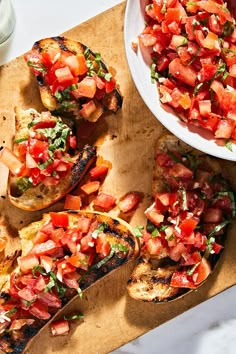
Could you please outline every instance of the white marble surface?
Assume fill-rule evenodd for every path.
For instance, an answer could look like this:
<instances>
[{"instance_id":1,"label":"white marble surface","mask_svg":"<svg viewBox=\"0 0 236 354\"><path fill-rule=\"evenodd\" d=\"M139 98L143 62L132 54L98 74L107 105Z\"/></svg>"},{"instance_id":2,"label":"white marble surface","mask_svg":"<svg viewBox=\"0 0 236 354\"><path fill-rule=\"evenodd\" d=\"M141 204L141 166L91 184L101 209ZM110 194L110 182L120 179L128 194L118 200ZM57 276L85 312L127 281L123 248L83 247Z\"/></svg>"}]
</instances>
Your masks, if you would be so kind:
<instances>
[{"instance_id":1,"label":"white marble surface","mask_svg":"<svg viewBox=\"0 0 236 354\"><path fill-rule=\"evenodd\" d=\"M113 354L229 354L236 354L236 287L232 288L201 304L128 344L114 351ZM10 39L5 44L0 46L0 65L5 63L28 50L36 40L44 37L57 35L77 25L119 3L121 0L42 0L38 1L34 0L12 0L16 15L16 25L15 30Z\"/></svg>"}]
</instances>

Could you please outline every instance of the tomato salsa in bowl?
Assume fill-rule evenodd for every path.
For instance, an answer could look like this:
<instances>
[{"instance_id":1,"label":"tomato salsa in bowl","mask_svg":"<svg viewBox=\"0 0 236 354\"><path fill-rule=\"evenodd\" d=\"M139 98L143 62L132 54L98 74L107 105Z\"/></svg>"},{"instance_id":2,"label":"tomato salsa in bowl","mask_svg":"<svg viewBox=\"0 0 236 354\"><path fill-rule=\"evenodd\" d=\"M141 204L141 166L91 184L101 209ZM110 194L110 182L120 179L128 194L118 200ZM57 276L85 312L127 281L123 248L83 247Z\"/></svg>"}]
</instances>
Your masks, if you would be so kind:
<instances>
[{"instance_id":1,"label":"tomato salsa in bowl","mask_svg":"<svg viewBox=\"0 0 236 354\"><path fill-rule=\"evenodd\" d=\"M128 0L125 15L125 48L128 63L133 80L141 96L149 109L164 126L179 138L193 147L211 155L229 160L236 160L236 35L235 20L227 5L223 0L142 0L135 2Z\"/></svg>"}]
</instances>

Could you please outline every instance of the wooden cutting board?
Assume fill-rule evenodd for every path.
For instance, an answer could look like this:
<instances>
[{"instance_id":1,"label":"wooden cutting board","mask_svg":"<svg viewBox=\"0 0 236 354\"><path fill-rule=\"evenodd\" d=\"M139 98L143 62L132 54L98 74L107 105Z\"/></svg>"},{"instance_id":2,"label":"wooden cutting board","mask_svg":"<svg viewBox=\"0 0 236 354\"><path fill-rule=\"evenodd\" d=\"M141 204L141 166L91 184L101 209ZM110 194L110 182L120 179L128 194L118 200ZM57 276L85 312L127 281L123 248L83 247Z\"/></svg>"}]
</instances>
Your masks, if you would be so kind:
<instances>
[{"instance_id":1,"label":"wooden cutting board","mask_svg":"<svg viewBox=\"0 0 236 354\"><path fill-rule=\"evenodd\" d=\"M234 225L231 229L223 255L216 270L207 282L197 290L176 301L165 304L153 304L137 302L127 296L126 283L134 265L131 263L119 269L97 283L85 292L82 300L76 298L62 312L67 313L75 310L84 313L84 319L72 325L69 335L65 337L52 338L47 325L35 338L26 352L32 354L38 353L85 354L107 353L152 329L235 284L236 280L236 261L235 257L236 241ZM118 198L127 192L133 190L138 190L144 192L144 200L138 209L129 221L133 225L146 225L143 212L150 203L150 198L153 156L153 149L155 141L165 130L144 104L135 87L129 72L124 49L123 34L123 27L125 8L125 2L124 2L63 34L68 37L80 41L90 47L93 51L101 53L103 59L108 64L115 75L124 98L123 107L116 115L112 114L101 120L97 125L93 138L98 147L98 154L112 163L112 168L103 186L103 190L114 195ZM11 146L14 133L14 106L18 105L25 109L32 107L43 111L36 81L29 71L22 57L18 57L0 68L0 145ZM6 169L0 166L1 183L0 188L0 211L8 223L1 223L1 232L9 235L7 252L10 253L19 246L17 231L25 225L32 221L40 218L42 212L27 213L16 209L4 198L6 188L7 174ZM226 167L231 171L232 181L235 187L233 168L233 163L224 161ZM63 206L63 201L53 207L43 211L54 210L61 210ZM110 214L117 215L117 209Z\"/></svg>"}]
</instances>

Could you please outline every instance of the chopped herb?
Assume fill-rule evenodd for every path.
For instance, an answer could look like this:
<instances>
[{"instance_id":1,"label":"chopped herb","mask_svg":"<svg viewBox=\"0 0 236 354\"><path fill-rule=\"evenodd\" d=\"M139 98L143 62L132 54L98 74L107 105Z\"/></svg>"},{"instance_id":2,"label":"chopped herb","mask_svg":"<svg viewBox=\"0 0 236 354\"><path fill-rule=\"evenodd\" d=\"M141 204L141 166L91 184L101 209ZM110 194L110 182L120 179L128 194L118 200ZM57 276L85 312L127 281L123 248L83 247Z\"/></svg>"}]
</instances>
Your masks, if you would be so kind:
<instances>
[{"instance_id":1,"label":"chopped herb","mask_svg":"<svg viewBox=\"0 0 236 354\"><path fill-rule=\"evenodd\" d=\"M158 72L156 72L156 65L154 62L151 66L151 82L153 83L160 78L160 74L159 76Z\"/></svg>"},{"instance_id":2,"label":"chopped herb","mask_svg":"<svg viewBox=\"0 0 236 354\"><path fill-rule=\"evenodd\" d=\"M156 228L152 231L151 236L153 238L160 236L160 234L158 230L158 228Z\"/></svg>"},{"instance_id":3,"label":"chopped herb","mask_svg":"<svg viewBox=\"0 0 236 354\"><path fill-rule=\"evenodd\" d=\"M67 320L70 321L84 318L84 315L82 314L75 314L70 316L66 316L62 317L65 319L63 320Z\"/></svg>"},{"instance_id":4,"label":"chopped herb","mask_svg":"<svg viewBox=\"0 0 236 354\"><path fill-rule=\"evenodd\" d=\"M105 222L101 223L97 228L97 229L92 232L92 237L96 239L99 234L100 233L104 231L108 226Z\"/></svg>"},{"instance_id":5,"label":"chopped herb","mask_svg":"<svg viewBox=\"0 0 236 354\"><path fill-rule=\"evenodd\" d=\"M46 292L50 291L53 287L55 287L58 293L59 298L63 298L65 293L67 289L62 285L59 282L55 274L51 271L49 273L50 277L49 281L44 291Z\"/></svg>"},{"instance_id":6,"label":"chopped herb","mask_svg":"<svg viewBox=\"0 0 236 354\"><path fill-rule=\"evenodd\" d=\"M167 0L163 0L163 5L160 11L162 14L165 14L167 10Z\"/></svg>"},{"instance_id":7,"label":"chopped herb","mask_svg":"<svg viewBox=\"0 0 236 354\"><path fill-rule=\"evenodd\" d=\"M178 49L180 47L185 46L188 42L187 38L184 38L182 44L179 45L175 48Z\"/></svg>"},{"instance_id":8,"label":"chopped herb","mask_svg":"<svg viewBox=\"0 0 236 354\"><path fill-rule=\"evenodd\" d=\"M20 177L16 179L16 183L17 187L20 191L24 192L32 186L32 184L29 179L29 177Z\"/></svg>"},{"instance_id":9,"label":"chopped herb","mask_svg":"<svg viewBox=\"0 0 236 354\"><path fill-rule=\"evenodd\" d=\"M198 263L197 263L192 267L187 270L187 275L191 276L194 272L200 263L199 261Z\"/></svg>"},{"instance_id":10,"label":"chopped herb","mask_svg":"<svg viewBox=\"0 0 236 354\"><path fill-rule=\"evenodd\" d=\"M18 308L14 307L13 308L4 313L4 316L10 317L12 315L18 310L16 309Z\"/></svg>"},{"instance_id":11,"label":"chopped herb","mask_svg":"<svg viewBox=\"0 0 236 354\"><path fill-rule=\"evenodd\" d=\"M184 187L180 187L182 188L179 188L178 193L179 196L181 201L182 201L182 210L186 210L188 209L187 204L187 196L186 189Z\"/></svg>"},{"instance_id":12,"label":"chopped herb","mask_svg":"<svg viewBox=\"0 0 236 354\"><path fill-rule=\"evenodd\" d=\"M197 48L199 49L197 49L195 54L192 59L188 64L189 65L191 65L196 59L200 50L200 47Z\"/></svg>"},{"instance_id":13,"label":"chopped herb","mask_svg":"<svg viewBox=\"0 0 236 354\"><path fill-rule=\"evenodd\" d=\"M37 63L32 61L28 61L27 63L29 67L31 67L38 71L39 72L44 73L48 72L46 70L46 68L43 64L39 62Z\"/></svg>"},{"instance_id":14,"label":"chopped herb","mask_svg":"<svg viewBox=\"0 0 236 354\"><path fill-rule=\"evenodd\" d=\"M233 152L232 141L229 139L228 138L225 142L225 146L229 151Z\"/></svg>"},{"instance_id":15,"label":"chopped herb","mask_svg":"<svg viewBox=\"0 0 236 354\"><path fill-rule=\"evenodd\" d=\"M202 81L201 83L200 83L197 85L196 86L194 89L193 94L193 96L196 96L204 84Z\"/></svg>"},{"instance_id":16,"label":"chopped herb","mask_svg":"<svg viewBox=\"0 0 236 354\"><path fill-rule=\"evenodd\" d=\"M22 301L25 306L26 308L27 306L27 308L31 306L32 303L34 303L34 300L30 301L28 301L24 299L22 299Z\"/></svg>"},{"instance_id":17,"label":"chopped herb","mask_svg":"<svg viewBox=\"0 0 236 354\"><path fill-rule=\"evenodd\" d=\"M225 220L225 221L215 226L215 227L210 233L208 236L208 240L209 239L213 236L218 232L220 231L226 226L231 223L231 220Z\"/></svg>"},{"instance_id":18,"label":"chopped herb","mask_svg":"<svg viewBox=\"0 0 236 354\"><path fill-rule=\"evenodd\" d=\"M142 230L143 232L144 228L145 227L137 225L133 230L134 234L134 236L138 238L143 236Z\"/></svg>"},{"instance_id":19,"label":"chopped herb","mask_svg":"<svg viewBox=\"0 0 236 354\"><path fill-rule=\"evenodd\" d=\"M36 266L32 269L32 273L34 277L37 277L36 272L40 273L41 275L45 275L47 274L45 270L42 266L38 265Z\"/></svg>"},{"instance_id":20,"label":"chopped herb","mask_svg":"<svg viewBox=\"0 0 236 354\"><path fill-rule=\"evenodd\" d=\"M18 139L15 139L14 142L15 143L19 144L20 143L28 140L28 138L22 138Z\"/></svg>"},{"instance_id":21,"label":"chopped herb","mask_svg":"<svg viewBox=\"0 0 236 354\"><path fill-rule=\"evenodd\" d=\"M183 163L182 159L178 158L172 151L168 150L167 153L171 158L172 160L178 163L182 163L181 164Z\"/></svg>"}]
</instances>

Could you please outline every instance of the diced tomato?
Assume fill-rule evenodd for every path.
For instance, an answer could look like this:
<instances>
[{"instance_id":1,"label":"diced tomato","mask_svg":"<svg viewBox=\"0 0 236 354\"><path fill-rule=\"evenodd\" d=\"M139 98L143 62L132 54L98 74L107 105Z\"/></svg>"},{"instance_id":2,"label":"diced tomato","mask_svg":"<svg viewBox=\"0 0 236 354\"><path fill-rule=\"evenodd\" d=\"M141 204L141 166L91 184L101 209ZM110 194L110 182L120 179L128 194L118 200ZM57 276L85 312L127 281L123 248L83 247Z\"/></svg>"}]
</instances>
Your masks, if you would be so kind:
<instances>
[{"instance_id":1,"label":"diced tomato","mask_svg":"<svg viewBox=\"0 0 236 354\"><path fill-rule=\"evenodd\" d=\"M200 262L201 261L201 257L200 252L197 252L196 250L196 252L183 255L182 257L183 257L180 263L182 264L180 265L186 265L184 266L190 265L194 265Z\"/></svg>"},{"instance_id":2,"label":"diced tomato","mask_svg":"<svg viewBox=\"0 0 236 354\"><path fill-rule=\"evenodd\" d=\"M191 86L195 86L195 83L197 78L197 74L195 70L189 65L187 66L182 64L181 60L178 58L176 58L171 61L169 65L169 70L170 74L174 76L177 79Z\"/></svg>"},{"instance_id":3,"label":"diced tomato","mask_svg":"<svg viewBox=\"0 0 236 354\"><path fill-rule=\"evenodd\" d=\"M77 226L80 231L81 229L81 232L86 234L87 233L88 233L91 223L91 219L87 217L82 215L79 219L78 221L78 225Z\"/></svg>"},{"instance_id":4,"label":"diced tomato","mask_svg":"<svg viewBox=\"0 0 236 354\"><path fill-rule=\"evenodd\" d=\"M69 325L69 321L65 320L60 320L52 322L50 326L51 330L53 336L66 335L68 334L70 329Z\"/></svg>"},{"instance_id":5,"label":"diced tomato","mask_svg":"<svg viewBox=\"0 0 236 354\"><path fill-rule=\"evenodd\" d=\"M102 233L99 233L96 239L96 252L100 254L104 258L108 256L110 252L110 244L107 239L106 234L101 232Z\"/></svg>"},{"instance_id":6,"label":"diced tomato","mask_svg":"<svg viewBox=\"0 0 236 354\"><path fill-rule=\"evenodd\" d=\"M47 255L51 255L57 248L57 246L55 242L51 240L49 240L43 243L34 245L30 252L32 254L38 256Z\"/></svg>"},{"instance_id":7,"label":"diced tomato","mask_svg":"<svg viewBox=\"0 0 236 354\"><path fill-rule=\"evenodd\" d=\"M81 209L81 197L76 195L67 194L66 197L64 205L64 209L79 210Z\"/></svg>"},{"instance_id":8,"label":"diced tomato","mask_svg":"<svg viewBox=\"0 0 236 354\"><path fill-rule=\"evenodd\" d=\"M169 257L173 260L177 262L179 261L182 256L183 255L187 253L187 250L184 244L185 243L180 242L179 243L174 246L175 247L170 247L169 252Z\"/></svg>"},{"instance_id":9,"label":"diced tomato","mask_svg":"<svg viewBox=\"0 0 236 354\"><path fill-rule=\"evenodd\" d=\"M35 301L37 298L37 294L35 294L35 292L30 288L26 287L18 291L18 293L19 297L27 301L32 302L30 301Z\"/></svg>"},{"instance_id":10,"label":"diced tomato","mask_svg":"<svg viewBox=\"0 0 236 354\"><path fill-rule=\"evenodd\" d=\"M112 76L109 80L105 80L105 89L106 93L109 93L113 91L116 85L116 82L114 78Z\"/></svg>"},{"instance_id":11,"label":"diced tomato","mask_svg":"<svg viewBox=\"0 0 236 354\"><path fill-rule=\"evenodd\" d=\"M180 163L176 163L174 166L169 169L169 174L175 178L179 178L185 180L191 179L193 176L193 171L192 171L186 167L182 164Z\"/></svg>"},{"instance_id":12,"label":"diced tomato","mask_svg":"<svg viewBox=\"0 0 236 354\"><path fill-rule=\"evenodd\" d=\"M96 105L94 101L92 100L91 100L86 103L82 105L82 107L79 112L81 116L82 117L86 119L87 117L88 119L90 115L94 112L95 112L96 108Z\"/></svg>"},{"instance_id":13,"label":"diced tomato","mask_svg":"<svg viewBox=\"0 0 236 354\"><path fill-rule=\"evenodd\" d=\"M170 286L180 288L184 288L195 289L196 287L193 280L192 280L191 276L188 275L186 270L182 270L184 271L175 271L172 276L171 279Z\"/></svg>"},{"instance_id":14,"label":"diced tomato","mask_svg":"<svg viewBox=\"0 0 236 354\"><path fill-rule=\"evenodd\" d=\"M67 228L69 224L69 218L67 213L63 213L51 212L50 213L51 220L54 226L57 227Z\"/></svg>"},{"instance_id":15,"label":"diced tomato","mask_svg":"<svg viewBox=\"0 0 236 354\"><path fill-rule=\"evenodd\" d=\"M155 206L155 202L152 206L147 209L146 208L145 214L148 219L154 224L157 226L164 220L164 216Z\"/></svg>"},{"instance_id":16,"label":"diced tomato","mask_svg":"<svg viewBox=\"0 0 236 354\"><path fill-rule=\"evenodd\" d=\"M92 194L98 191L100 186L100 182L98 181L91 181L89 182L85 184L84 184L80 187L83 192L88 195Z\"/></svg>"},{"instance_id":17,"label":"diced tomato","mask_svg":"<svg viewBox=\"0 0 236 354\"><path fill-rule=\"evenodd\" d=\"M71 93L72 94L74 98L79 99L77 98L84 97L93 98L95 95L97 89L96 80L92 77L85 77L82 81L78 82L76 86L76 89L72 90Z\"/></svg>"},{"instance_id":18,"label":"diced tomato","mask_svg":"<svg viewBox=\"0 0 236 354\"><path fill-rule=\"evenodd\" d=\"M75 272L71 273L69 273L64 275L63 278L63 283L65 283L69 288L78 290L79 288L78 280L80 279L81 275L79 273ZM81 264L80 268L86 271L87 269L88 271L88 267L87 262Z\"/></svg>"},{"instance_id":19,"label":"diced tomato","mask_svg":"<svg viewBox=\"0 0 236 354\"><path fill-rule=\"evenodd\" d=\"M12 174L16 175L20 174L22 167L23 169L23 164L20 160L8 147L4 147L1 151L0 149L0 162L4 164L10 171Z\"/></svg>"},{"instance_id":20,"label":"diced tomato","mask_svg":"<svg viewBox=\"0 0 236 354\"><path fill-rule=\"evenodd\" d=\"M48 307L41 302L42 301L37 300L30 306L29 311L30 315L31 314L37 318L45 320L49 319L51 316L49 312L48 311Z\"/></svg>"},{"instance_id":21,"label":"diced tomato","mask_svg":"<svg viewBox=\"0 0 236 354\"><path fill-rule=\"evenodd\" d=\"M27 272L31 270L38 265L39 265L39 260L37 256L33 254L29 254L18 258L18 263L22 272Z\"/></svg>"},{"instance_id":22,"label":"diced tomato","mask_svg":"<svg viewBox=\"0 0 236 354\"><path fill-rule=\"evenodd\" d=\"M71 80L73 80L74 77L73 76L68 66L66 66L62 68L57 68L59 69L55 70L55 75L59 83L67 82Z\"/></svg>"},{"instance_id":23,"label":"diced tomato","mask_svg":"<svg viewBox=\"0 0 236 354\"><path fill-rule=\"evenodd\" d=\"M99 164L101 165L98 165L91 169L89 173L91 177L91 178L96 179L98 179L105 176L107 173L109 169L108 165L103 164Z\"/></svg>"},{"instance_id":24,"label":"diced tomato","mask_svg":"<svg viewBox=\"0 0 236 354\"><path fill-rule=\"evenodd\" d=\"M137 207L141 200L141 194L138 192L127 192L119 201L118 206L121 211L121 212L125 213L129 212L133 210Z\"/></svg>"},{"instance_id":25,"label":"diced tomato","mask_svg":"<svg viewBox=\"0 0 236 354\"><path fill-rule=\"evenodd\" d=\"M194 231L198 224L198 220L191 218L187 218L189 219L186 219L180 223L179 227L181 231L181 233L184 238L188 238L192 233Z\"/></svg>"},{"instance_id":26,"label":"diced tomato","mask_svg":"<svg viewBox=\"0 0 236 354\"><path fill-rule=\"evenodd\" d=\"M147 249L147 252L151 255L158 255L162 249L163 247L161 241L158 237L153 237L155 238L151 238L147 241L146 245Z\"/></svg>"},{"instance_id":27,"label":"diced tomato","mask_svg":"<svg viewBox=\"0 0 236 354\"><path fill-rule=\"evenodd\" d=\"M107 211L114 207L116 204L116 198L113 196L103 192L100 192L95 199L94 198L93 204L95 208L100 208L105 211Z\"/></svg>"},{"instance_id":28,"label":"diced tomato","mask_svg":"<svg viewBox=\"0 0 236 354\"><path fill-rule=\"evenodd\" d=\"M196 269L195 270L192 276L193 282L194 280L195 285L198 285L204 281L208 277L211 272L211 268L209 262L203 257L200 263Z\"/></svg>"},{"instance_id":29,"label":"diced tomato","mask_svg":"<svg viewBox=\"0 0 236 354\"><path fill-rule=\"evenodd\" d=\"M40 265L45 269L46 273L48 273L52 270L53 264L53 258L49 256L43 255L41 256L40 257Z\"/></svg>"},{"instance_id":30,"label":"diced tomato","mask_svg":"<svg viewBox=\"0 0 236 354\"><path fill-rule=\"evenodd\" d=\"M54 294L50 292L46 292L44 291L38 294L38 298L42 304L43 304L49 307L57 308L61 308L62 306L62 302L60 298Z\"/></svg>"}]
</instances>

